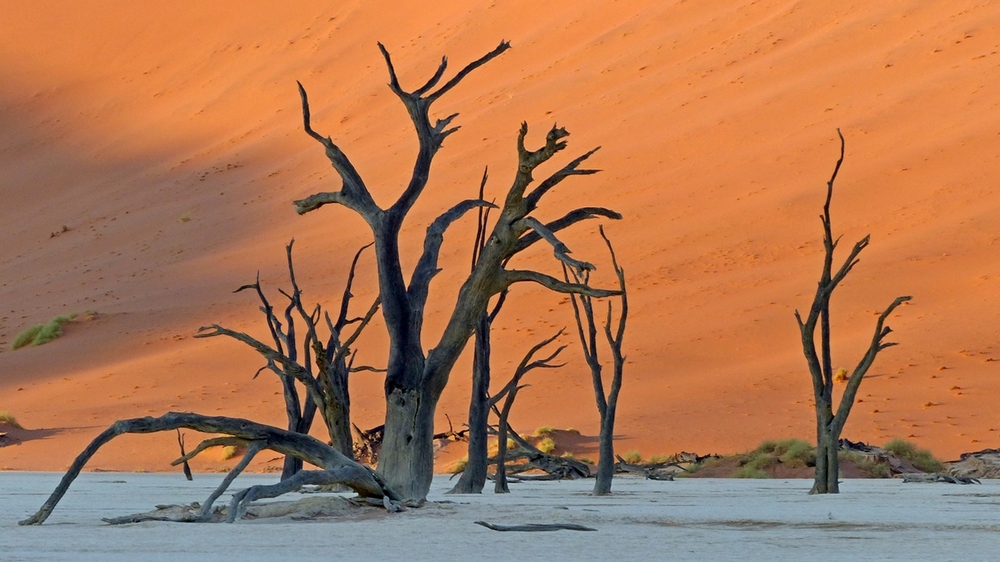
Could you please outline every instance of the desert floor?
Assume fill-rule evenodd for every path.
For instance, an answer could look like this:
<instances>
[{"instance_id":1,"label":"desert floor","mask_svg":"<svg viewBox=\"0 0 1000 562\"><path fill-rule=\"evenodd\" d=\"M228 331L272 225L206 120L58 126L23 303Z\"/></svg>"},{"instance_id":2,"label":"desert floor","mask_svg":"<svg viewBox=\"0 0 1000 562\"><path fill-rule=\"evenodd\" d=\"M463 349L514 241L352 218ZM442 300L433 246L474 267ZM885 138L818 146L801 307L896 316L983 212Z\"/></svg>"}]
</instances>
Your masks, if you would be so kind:
<instances>
[{"instance_id":1,"label":"desert floor","mask_svg":"<svg viewBox=\"0 0 1000 562\"><path fill-rule=\"evenodd\" d=\"M878 356L843 436L877 444L904 437L944 458L999 445L996 397L1000 395L1000 100L1000 3L981 0L794 2L788 0L660 1L557 0L454 3L304 0L291 7L261 0L171 3L108 0L77 2L0 0L0 407L28 429L18 445L0 449L0 470L60 470L113 420L177 410L243 417L284 425L279 383L270 372L252 379L263 360L235 341L193 339L198 327L215 323L267 337L255 297L231 291L259 276L274 303L287 283L284 247L294 236L299 279L309 306L338 307L349 258L372 234L352 212L331 206L297 217L291 201L341 187L320 146L303 132L296 79L310 89L315 129L340 143L383 207L393 202L408 181L417 144L406 113L389 88L377 40L390 51L404 88L422 84L446 55L450 74L508 39L514 47L434 103L433 118L460 113L433 166L430 183L402 230L403 269L413 268L427 223L460 199L474 197L484 166L490 169L487 198L502 198L516 168L515 136L522 120L530 125L528 144L536 148L554 122L570 130L569 147L542 171L547 174L600 144L590 163L602 173L569 179L547 195L536 215L548 222L579 206L607 206L625 215L605 225L629 277L631 311L625 345L628 360L618 417L619 449L650 455L675 452L728 453L750 449L764 439L815 438L811 388L792 312L809 308L822 263L820 210L843 130L848 150L833 202L833 231L844 236L838 259L865 234L873 238L833 301L833 366L852 369L871 339L876 315L901 294L915 297L889 319L897 346ZM578 343L567 334L564 369L530 375L511 417L524 433L546 424L597 435L599 418ZM518 287L494 326L495 391L531 345L573 322L565 299L533 286ZM424 348L434 347L468 267L474 220L468 216L448 231L424 326ZM94 462L113 471L162 470L177 451L172 435L117 439ZM384 420L383 377L361 372L352 379L353 421L367 429ZM597 264L596 284L612 284L607 256L592 220L564 233L574 256ZM468 412L470 356L458 363L437 411L437 427L447 429L446 414L460 427ZM41 347L10 351L16 334L59 314L97 312L67 326L63 337ZM377 320L358 343L359 364L386 366L386 330ZM376 294L371 254L361 260L353 310L360 314ZM538 246L515 265L559 275L551 250ZM227 461L206 456L195 469L217 470Z\"/></svg>"},{"instance_id":2,"label":"desert floor","mask_svg":"<svg viewBox=\"0 0 1000 562\"><path fill-rule=\"evenodd\" d=\"M494 559L560 559L573 552L588 560L686 560L800 560L820 557L825 560L920 560L989 559L1000 545L1000 482L988 481L982 485L902 484L900 480L845 480L840 495L808 496L809 480L680 479L669 483L616 477L612 497L589 497L592 480L516 484L509 495L453 496L443 494L450 486L445 477L436 477L427 507L391 515L381 511L358 518L337 518L309 521L263 520L224 524L188 524L155 522L109 527L99 519L150 510L154 504L202 502L222 476L199 473L190 484L179 474L85 473L78 479L44 526L16 527L16 521L35 512L59 480L58 473L0 473L0 551L5 561L54 560L267 560L313 557L322 551L343 560L468 560L471 553ZM598 529L594 532L497 533L474 524L477 519L503 525L534 523L574 523ZM274 476L250 475L237 479L236 487L273 482Z\"/></svg>"}]
</instances>

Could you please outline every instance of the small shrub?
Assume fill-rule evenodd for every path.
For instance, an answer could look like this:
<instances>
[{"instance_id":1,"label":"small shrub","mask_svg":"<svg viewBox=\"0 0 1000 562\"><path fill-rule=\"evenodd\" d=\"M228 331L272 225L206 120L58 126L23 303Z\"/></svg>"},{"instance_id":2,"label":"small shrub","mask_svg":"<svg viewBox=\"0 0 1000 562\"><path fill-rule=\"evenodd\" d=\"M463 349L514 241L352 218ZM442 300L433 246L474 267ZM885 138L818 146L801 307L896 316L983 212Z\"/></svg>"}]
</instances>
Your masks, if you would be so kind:
<instances>
[{"instance_id":1,"label":"small shrub","mask_svg":"<svg viewBox=\"0 0 1000 562\"><path fill-rule=\"evenodd\" d=\"M779 461L793 467L800 467L815 466L816 456L816 448L809 443L796 439L789 439L778 442L773 450L773 454L777 456Z\"/></svg>"},{"instance_id":2,"label":"small shrub","mask_svg":"<svg viewBox=\"0 0 1000 562\"><path fill-rule=\"evenodd\" d=\"M541 426L536 429L534 433L534 437L543 437L548 436L555 432L555 428L550 426Z\"/></svg>"},{"instance_id":3,"label":"small shrub","mask_svg":"<svg viewBox=\"0 0 1000 562\"><path fill-rule=\"evenodd\" d=\"M76 315L67 316L57 316L46 323L33 326L25 330L16 336L11 347L14 350L29 346L38 346L49 342L57 338L62 335L62 325L67 322L73 319Z\"/></svg>"},{"instance_id":4,"label":"small shrub","mask_svg":"<svg viewBox=\"0 0 1000 562\"><path fill-rule=\"evenodd\" d=\"M224 446L221 451L221 460L228 460L233 458L243 453L243 447L232 445L228 446Z\"/></svg>"},{"instance_id":5,"label":"small shrub","mask_svg":"<svg viewBox=\"0 0 1000 562\"><path fill-rule=\"evenodd\" d=\"M834 378L834 382L845 382L849 379L847 369L843 368L839 368L835 371Z\"/></svg>"},{"instance_id":6,"label":"small shrub","mask_svg":"<svg viewBox=\"0 0 1000 562\"><path fill-rule=\"evenodd\" d=\"M576 460L574 454L570 452L566 452L561 455L562 458L573 460Z\"/></svg>"},{"instance_id":7,"label":"small shrub","mask_svg":"<svg viewBox=\"0 0 1000 562\"><path fill-rule=\"evenodd\" d=\"M893 453L909 461L920 470L930 473L943 471L943 464L935 458L930 451L923 449L919 449L913 444L902 439L895 439L887 443L883 448L887 451Z\"/></svg>"},{"instance_id":8,"label":"small shrub","mask_svg":"<svg viewBox=\"0 0 1000 562\"><path fill-rule=\"evenodd\" d=\"M457 460L449 467L448 472L452 474L456 474L464 472L467 466L468 462L468 456L466 456L461 459Z\"/></svg>"},{"instance_id":9,"label":"small shrub","mask_svg":"<svg viewBox=\"0 0 1000 562\"><path fill-rule=\"evenodd\" d=\"M764 441L753 450L753 452L758 453L771 454L778 445L777 441L767 440L769 441Z\"/></svg>"},{"instance_id":10,"label":"small shrub","mask_svg":"<svg viewBox=\"0 0 1000 562\"><path fill-rule=\"evenodd\" d=\"M641 455L638 450L634 450L625 453L622 457L626 463L633 464L641 464L643 460Z\"/></svg>"},{"instance_id":11,"label":"small shrub","mask_svg":"<svg viewBox=\"0 0 1000 562\"><path fill-rule=\"evenodd\" d=\"M752 454L744 458L740 464L742 468L745 468L751 471L758 470L762 471L773 466L778 463L778 458L770 454Z\"/></svg>"},{"instance_id":12,"label":"small shrub","mask_svg":"<svg viewBox=\"0 0 1000 562\"><path fill-rule=\"evenodd\" d=\"M749 464L740 468L734 475L735 478L760 479L767 479L771 477L762 469L752 466Z\"/></svg>"},{"instance_id":13,"label":"small shrub","mask_svg":"<svg viewBox=\"0 0 1000 562\"><path fill-rule=\"evenodd\" d=\"M658 455L653 455L648 461L649 464L657 464L669 462L671 458L671 455L662 454Z\"/></svg>"},{"instance_id":14,"label":"small shrub","mask_svg":"<svg viewBox=\"0 0 1000 562\"><path fill-rule=\"evenodd\" d=\"M556 449L556 445L554 441L551 437L545 437L537 443L536 447L544 453L549 454Z\"/></svg>"},{"instance_id":15,"label":"small shrub","mask_svg":"<svg viewBox=\"0 0 1000 562\"><path fill-rule=\"evenodd\" d=\"M23 429L16 419L13 415L5 411L0 411L0 424L5 424L11 427L19 429Z\"/></svg>"}]
</instances>

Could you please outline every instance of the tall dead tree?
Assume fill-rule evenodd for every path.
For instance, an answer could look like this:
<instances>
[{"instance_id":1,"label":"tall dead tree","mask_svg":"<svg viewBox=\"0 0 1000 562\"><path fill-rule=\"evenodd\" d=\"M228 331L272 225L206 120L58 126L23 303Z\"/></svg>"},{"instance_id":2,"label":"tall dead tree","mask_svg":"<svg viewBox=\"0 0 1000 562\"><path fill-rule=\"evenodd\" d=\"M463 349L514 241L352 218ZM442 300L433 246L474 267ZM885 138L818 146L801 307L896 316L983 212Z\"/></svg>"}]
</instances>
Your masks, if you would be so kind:
<instances>
[{"instance_id":1,"label":"tall dead tree","mask_svg":"<svg viewBox=\"0 0 1000 562\"><path fill-rule=\"evenodd\" d=\"M278 290L289 301L280 317L265 295L258 279L255 283L241 287L234 292L254 289L261 303L260 310L264 314L273 345L268 345L246 334L216 325L202 327L196 337L202 338L227 336L245 343L264 357L266 363L254 376L267 369L277 375L282 384L289 432L308 434L317 411L321 414L334 448L353 461L353 446L350 417L349 375L353 370L372 369L353 366L354 355L351 346L378 310L379 300L375 300L364 317L349 318L349 307L356 268L361 254L368 246L362 247L352 260L339 310L335 320L318 304L307 312L295 274L292 255L294 239L286 247L288 273L292 289L291 293ZM283 480L302 470L302 459L286 454L282 475ZM301 383L307 394L307 400L301 401L295 382ZM320 336L320 321L325 321L328 335L325 339ZM355 329L349 333L344 332L353 324Z\"/></svg>"},{"instance_id":2,"label":"tall dead tree","mask_svg":"<svg viewBox=\"0 0 1000 562\"><path fill-rule=\"evenodd\" d=\"M834 253L840 238L834 239L832 235L830 208L834 184L844 159L845 149L844 136L837 130L840 141L840 155L827 186L826 198L821 219L824 231L824 260L820 281L807 317L804 322L798 310L794 312L801 335L801 342L813 383L817 430L817 456L814 483L809 494L839 493L839 475L838 442L862 381L880 351L898 344L884 340L892 330L884 324L890 314L901 304L910 300L910 296L897 297L879 316L870 345L849 378L835 414L833 410L833 392L834 374L830 338L830 302L834 290L859 261L858 256L869 243L870 235L855 244L847 258L837 270L833 269ZM820 348L817 353L815 338L817 324L820 330Z\"/></svg>"},{"instance_id":3,"label":"tall dead tree","mask_svg":"<svg viewBox=\"0 0 1000 562\"><path fill-rule=\"evenodd\" d=\"M555 233L582 220L598 216L621 218L615 211L593 207L576 209L546 224L531 216L543 195L569 176L593 174L597 171L579 167L596 149L581 155L539 183L532 191L525 193L534 180L533 172L566 147L567 130L555 126L547 133L544 146L534 151L526 148L527 124L523 122L517 140L518 168L496 222L479 255L475 267L458 292L457 301L438 343L425 353L422 338L424 313L431 281L438 271L438 257L446 228L470 209L491 205L480 199L461 201L434 220L427 228L423 251L407 283L400 263L399 235L404 219L428 183L432 160L446 138L459 129L450 126L457 113L431 122L430 106L462 81L468 74L506 51L511 46L504 40L492 51L461 69L454 77L438 87L448 67L445 57L429 81L409 92L401 87L387 49L378 44L389 73L389 86L406 108L416 132L419 146L411 177L394 203L385 208L379 207L354 164L331 138L313 131L306 89L299 83L305 132L320 144L343 183L338 191L317 193L295 202L298 213L305 214L328 204L341 204L364 218L373 234L383 315L389 338L389 353L385 383L386 409L385 433L378 470L407 499L423 499L429 489L433 471L433 423L436 406L453 367L491 298L519 282L535 282L552 290L601 297L618 293L567 282L536 271L505 268L509 259L542 239L554 245L556 257L581 274L594 266L572 258Z\"/></svg>"},{"instance_id":4,"label":"tall dead tree","mask_svg":"<svg viewBox=\"0 0 1000 562\"><path fill-rule=\"evenodd\" d=\"M507 291L502 291L490 312L484 310L478 318L474 332L474 349L472 383L468 421L468 456L466 466L456 484L448 493L459 494L481 493L485 485L489 461L488 448L488 422L490 407L490 398L489 391L491 375L490 359L491 355L491 328L506 299ZM473 245L472 270L474 270L480 253L486 244L490 207L480 207L478 211L476 236ZM488 175L485 170L479 189L479 199L483 200Z\"/></svg>"},{"instance_id":5,"label":"tall dead tree","mask_svg":"<svg viewBox=\"0 0 1000 562\"><path fill-rule=\"evenodd\" d=\"M619 285L620 310L617 325L613 326L613 303L608 302L604 333L610 349L612 361L611 389L606 393L602 371L603 367L599 357L599 339L592 298L587 295L570 295L579 337L587 364L591 372L597 407L600 415L599 458L593 496L609 495L615 470L614 428L618 399L622 384L624 357L622 347L628 312L628 304L624 271L619 265L612 244L600 226L600 235L607 245ZM576 273L564 268L564 275L568 283L571 275L575 282L589 285L589 272L584 272L582 281Z\"/></svg>"}]
</instances>

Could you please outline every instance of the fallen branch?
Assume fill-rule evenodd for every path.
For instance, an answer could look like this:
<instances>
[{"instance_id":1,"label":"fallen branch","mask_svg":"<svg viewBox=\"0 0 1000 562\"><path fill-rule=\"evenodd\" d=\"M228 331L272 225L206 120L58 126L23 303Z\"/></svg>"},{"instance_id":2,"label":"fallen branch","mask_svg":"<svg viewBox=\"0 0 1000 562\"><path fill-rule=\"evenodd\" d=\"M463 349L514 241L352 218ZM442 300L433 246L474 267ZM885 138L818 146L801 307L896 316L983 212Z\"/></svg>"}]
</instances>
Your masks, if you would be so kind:
<instances>
[{"instance_id":1,"label":"fallen branch","mask_svg":"<svg viewBox=\"0 0 1000 562\"><path fill-rule=\"evenodd\" d=\"M503 525L492 524L484 521L475 521L474 523L495 531L537 532L564 530L585 531L597 531L597 529L588 527L582 525L565 523L543 524Z\"/></svg>"},{"instance_id":2,"label":"fallen branch","mask_svg":"<svg viewBox=\"0 0 1000 562\"><path fill-rule=\"evenodd\" d=\"M946 483L967 485L968 484L982 484L977 478L954 476L943 473L931 473L929 474L908 474L903 476L903 483Z\"/></svg>"},{"instance_id":3,"label":"fallen branch","mask_svg":"<svg viewBox=\"0 0 1000 562\"><path fill-rule=\"evenodd\" d=\"M332 447L310 436L292 432L238 418L204 416L199 414L170 412L158 418L149 417L119 420L98 436L75 460L55 490L35 514L18 523L22 525L39 525L45 521L89 460L103 445L122 434L136 433L140 434L174 430L182 427L205 433L223 434L246 440L252 444L240 465L230 473L226 480L230 481L241 471L252 456L261 450L268 449L298 458L325 470L319 471L327 474L325 483L343 483L363 497L388 497L396 501L401 498L374 471L349 459ZM222 493L227 482L213 493L212 501ZM272 497L276 496L258 495L255 497ZM257 494L271 490L258 490Z\"/></svg>"}]
</instances>

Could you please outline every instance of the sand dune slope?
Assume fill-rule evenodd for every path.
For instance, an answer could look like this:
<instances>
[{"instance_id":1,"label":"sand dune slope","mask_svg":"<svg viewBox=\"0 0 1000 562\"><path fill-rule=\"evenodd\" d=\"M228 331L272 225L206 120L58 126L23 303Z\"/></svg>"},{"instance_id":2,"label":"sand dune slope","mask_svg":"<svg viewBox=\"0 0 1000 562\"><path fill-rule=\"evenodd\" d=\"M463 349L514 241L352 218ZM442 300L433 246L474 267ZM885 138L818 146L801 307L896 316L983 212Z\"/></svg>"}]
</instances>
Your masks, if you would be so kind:
<instances>
[{"instance_id":1,"label":"sand dune slope","mask_svg":"<svg viewBox=\"0 0 1000 562\"><path fill-rule=\"evenodd\" d=\"M554 122L573 132L563 162L597 145L604 147L591 160L603 173L566 182L549 195L537 215L550 220L581 204L614 207L626 220L607 225L631 283L627 380L618 417L622 450L727 452L750 447L764 438L813 436L810 389L792 311L808 307L821 264L820 213L824 187L838 154L837 127L848 143L832 210L845 247L869 233L873 243L834 301L834 363L851 369L870 339L876 314L899 294L915 296L890 322L899 345L879 357L844 434L855 441L907 437L945 457L998 444L992 402L1000 394L999 201L996 178L1000 172L1000 5L982 0L810 3L782 0L469 3L465 5L303 1L293 9L266 2L172 3L0 1L0 188L3 198L0 268L0 406L39 436L0 451L0 469L59 469L113 419L178 409L283 422L278 382L269 374L251 379L261 361L237 342L192 339L197 327L214 322L266 335L252 296L230 292L258 274L270 292L285 284L283 246L294 236L299 275L310 302L337 303L350 255L371 238L363 222L344 209L327 208L299 218L290 201L340 186L320 147L302 132L295 80L310 89L316 128L342 145L382 205L390 203L407 182L416 145L405 111L389 90L376 40L390 49L405 87L423 83L445 54L456 68L509 39L515 48L475 73L435 105L436 115L462 114L433 168L431 182L404 229L403 251L413 262L427 222L458 199L473 196L484 166L490 166L490 196L500 197L513 176L516 128L526 120L535 145ZM568 365L558 372L534 374L513 415L517 428L557 425L597 434L597 412L576 343L566 336ZM527 347L573 321L558 296L520 287L496 324L494 377L505 378ZM446 242L424 334L432 347L468 265L472 222L458 222ZM93 461L103 468L157 470L175 454L173 435L123 440ZM11 352L9 346L19 331L56 315L91 310L97 318L67 324L65 336L44 346ZM358 425L376 425L382 413L379 375L358 374L352 388ZM612 282L595 224L584 224L564 237L577 256L599 264L598 282ZM439 407L440 422L465 419L469 365L462 362ZM385 335L376 323L359 346L364 362L384 365ZM359 311L374 297L371 256L361 261L356 298ZM556 273L551 253L538 247L521 264ZM206 457L199 468L219 467L228 461Z\"/></svg>"}]
</instances>

